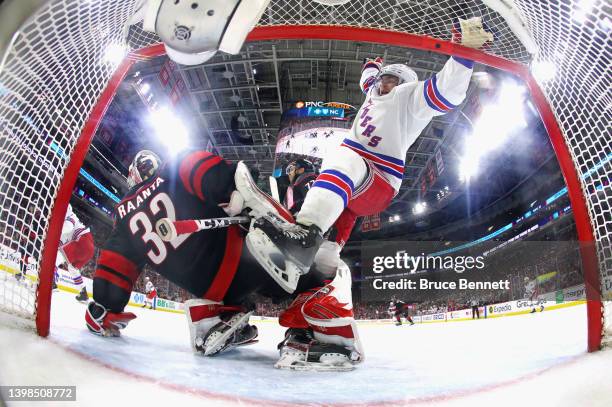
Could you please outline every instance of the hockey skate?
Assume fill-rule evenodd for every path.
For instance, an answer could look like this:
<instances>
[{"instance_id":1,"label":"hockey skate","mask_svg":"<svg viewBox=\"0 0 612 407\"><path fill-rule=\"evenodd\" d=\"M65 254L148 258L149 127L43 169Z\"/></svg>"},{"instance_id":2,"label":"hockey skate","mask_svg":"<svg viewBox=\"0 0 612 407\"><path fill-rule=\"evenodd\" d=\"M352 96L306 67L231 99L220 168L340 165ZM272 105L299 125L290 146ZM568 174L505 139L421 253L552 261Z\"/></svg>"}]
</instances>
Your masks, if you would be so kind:
<instances>
[{"instance_id":1,"label":"hockey skate","mask_svg":"<svg viewBox=\"0 0 612 407\"><path fill-rule=\"evenodd\" d=\"M83 287L80 292L76 297L75 295L76 300L80 302L87 302L89 299L87 292L85 287Z\"/></svg>"},{"instance_id":2,"label":"hockey skate","mask_svg":"<svg viewBox=\"0 0 612 407\"><path fill-rule=\"evenodd\" d=\"M312 265L316 254L323 242L322 231L315 225L306 226L298 224L290 224L268 216L258 219L254 224L254 228L264 233L275 247L283 253L287 260L295 264L301 270L301 274L306 274Z\"/></svg>"},{"instance_id":3,"label":"hockey skate","mask_svg":"<svg viewBox=\"0 0 612 407\"><path fill-rule=\"evenodd\" d=\"M249 232L246 237L246 244L249 251L257 261L276 282L288 293L293 293L297 286L300 275L304 274L308 271L287 257L285 255L262 230L254 227L255 222L253 222ZM270 221L283 224L286 223L275 216L269 216ZM261 222L260 218L257 222Z\"/></svg>"},{"instance_id":4,"label":"hockey skate","mask_svg":"<svg viewBox=\"0 0 612 407\"><path fill-rule=\"evenodd\" d=\"M289 328L285 334L285 338L278 346L280 354L279 360L275 363L274 367L278 369L309 371L329 371L334 372L355 370L354 362L360 359L360 355L344 346L328 343L324 343L317 341L314 337L313 331L309 329L293 328Z\"/></svg>"},{"instance_id":5,"label":"hockey skate","mask_svg":"<svg viewBox=\"0 0 612 407\"><path fill-rule=\"evenodd\" d=\"M258 331L256 327L247 323L253 312L245 312L241 307L231 306L226 306L216 302L198 299L185 302L187 319L190 330L191 344L195 352L208 356L212 356L228 350L234 347L252 344L257 342Z\"/></svg>"},{"instance_id":6,"label":"hockey skate","mask_svg":"<svg viewBox=\"0 0 612 407\"><path fill-rule=\"evenodd\" d=\"M211 328L205 336L196 338L195 345L197 351L202 353L206 356L214 356L233 347L246 345L255 343L258 335L257 327L248 324L249 319L253 312L247 313L236 313L230 316L222 317L220 322Z\"/></svg>"}]
</instances>

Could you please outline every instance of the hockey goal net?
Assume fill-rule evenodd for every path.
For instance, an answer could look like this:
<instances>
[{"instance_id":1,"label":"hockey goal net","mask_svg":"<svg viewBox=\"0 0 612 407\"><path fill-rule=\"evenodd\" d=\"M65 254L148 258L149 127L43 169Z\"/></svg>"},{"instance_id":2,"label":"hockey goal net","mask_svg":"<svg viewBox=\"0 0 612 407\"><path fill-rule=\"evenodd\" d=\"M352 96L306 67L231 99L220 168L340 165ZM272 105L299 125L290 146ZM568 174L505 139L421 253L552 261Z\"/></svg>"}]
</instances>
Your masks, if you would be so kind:
<instances>
[{"instance_id":1,"label":"hockey goal net","mask_svg":"<svg viewBox=\"0 0 612 407\"><path fill-rule=\"evenodd\" d=\"M612 299L612 208L612 153L610 132L610 8L603 0L564 0L556 1L524 0L367 0L331 1L336 5L325 5L325 0L273 0L249 40L302 39L336 39L404 46L465 57L512 72L524 79L547 128L565 178L581 242L585 281L588 293L589 349L594 351L611 333L612 310L599 297ZM130 21L141 0L49 0L41 3L12 37L0 65L0 234L2 254L0 265L0 309L35 322L40 335L48 334L52 275L63 218L77 175L97 126L122 79L135 61L164 53L156 37L144 32ZM495 34L495 45L485 53L463 48L449 42L451 26L456 19L481 16ZM12 275L28 267L26 284L14 284Z\"/></svg>"}]
</instances>

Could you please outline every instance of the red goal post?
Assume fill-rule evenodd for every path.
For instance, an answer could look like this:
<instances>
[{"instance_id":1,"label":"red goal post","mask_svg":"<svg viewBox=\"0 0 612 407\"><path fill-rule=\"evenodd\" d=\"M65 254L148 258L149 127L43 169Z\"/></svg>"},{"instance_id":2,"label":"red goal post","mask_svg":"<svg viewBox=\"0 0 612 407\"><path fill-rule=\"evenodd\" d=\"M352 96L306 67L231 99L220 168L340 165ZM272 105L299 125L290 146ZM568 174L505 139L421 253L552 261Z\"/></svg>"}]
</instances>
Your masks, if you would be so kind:
<instances>
[{"instance_id":1,"label":"red goal post","mask_svg":"<svg viewBox=\"0 0 612 407\"><path fill-rule=\"evenodd\" d=\"M249 36L248 41L272 41L282 39L310 39L370 42L413 48L463 57L510 72L523 79L546 127L566 182L580 242L587 296L589 351L599 349L603 339L610 336L610 307L601 301L602 286L612 278L612 250L610 244L612 233L610 179L612 154L603 123L610 118L609 76L585 86L604 61L606 41L596 27L599 19L609 18L602 4L589 11L584 28L574 26L574 14L580 1L568 0L561 5L544 5L534 0L514 1L524 26L539 48L536 60L554 60L560 47L555 41L566 40L571 56L558 62L556 77L541 86L531 75L529 64L533 58L504 18L480 1L421 2L409 0L377 1L373 9L371 0L353 0L332 8L308 1L292 2L273 0L259 24ZM0 308L24 318L35 318L38 334L48 335L53 271L63 220L73 187L98 125L123 79L133 65L143 59L161 55L165 52L155 37L127 24L137 2L128 0L78 2L74 0L53 0L46 3L20 28L0 66L0 220L2 244L25 250L34 258L39 277L26 292L0 280ZM448 32L455 18L474 13L483 16L494 28L499 45L485 53L450 43ZM99 62L109 58L109 50L123 49L125 43L132 49L119 65ZM23 248L24 228L38 235ZM27 214L33 202L40 217ZM589 106L583 104L588 99L595 101ZM585 73L584 80L575 77Z\"/></svg>"}]
</instances>

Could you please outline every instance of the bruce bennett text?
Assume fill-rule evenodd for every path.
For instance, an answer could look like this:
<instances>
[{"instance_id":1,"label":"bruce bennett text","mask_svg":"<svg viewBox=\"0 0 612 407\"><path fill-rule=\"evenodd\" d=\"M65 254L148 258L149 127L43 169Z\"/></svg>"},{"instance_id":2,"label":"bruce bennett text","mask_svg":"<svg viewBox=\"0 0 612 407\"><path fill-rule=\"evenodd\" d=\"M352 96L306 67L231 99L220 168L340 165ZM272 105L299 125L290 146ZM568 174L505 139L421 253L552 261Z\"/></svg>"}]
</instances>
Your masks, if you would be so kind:
<instances>
[{"instance_id":1,"label":"bruce bennett text","mask_svg":"<svg viewBox=\"0 0 612 407\"><path fill-rule=\"evenodd\" d=\"M466 290L510 290L510 280L486 281L470 281L466 279L460 279L457 281L430 281L424 278L416 280L402 279L394 281L385 281L382 279L373 279L373 289L382 290Z\"/></svg>"}]
</instances>

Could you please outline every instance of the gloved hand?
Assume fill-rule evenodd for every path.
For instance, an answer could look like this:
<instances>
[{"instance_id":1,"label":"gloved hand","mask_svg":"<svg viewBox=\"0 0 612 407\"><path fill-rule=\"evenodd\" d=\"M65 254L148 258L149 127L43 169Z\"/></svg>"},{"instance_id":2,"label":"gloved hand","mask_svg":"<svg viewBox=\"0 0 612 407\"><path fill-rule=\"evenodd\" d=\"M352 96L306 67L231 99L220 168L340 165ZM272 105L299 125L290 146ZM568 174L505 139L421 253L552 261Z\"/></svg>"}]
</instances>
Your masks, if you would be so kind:
<instances>
[{"instance_id":1,"label":"gloved hand","mask_svg":"<svg viewBox=\"0 0 612 407\"><path fill-rule=\"evenodd\" d=\"M453 25L452 32L452 42L463 45L467 47L478 49L484 49L491 46L494 40L494 35L480 17L474 17L466 20L460 19Z\"/></svg>"}]
</instances>

